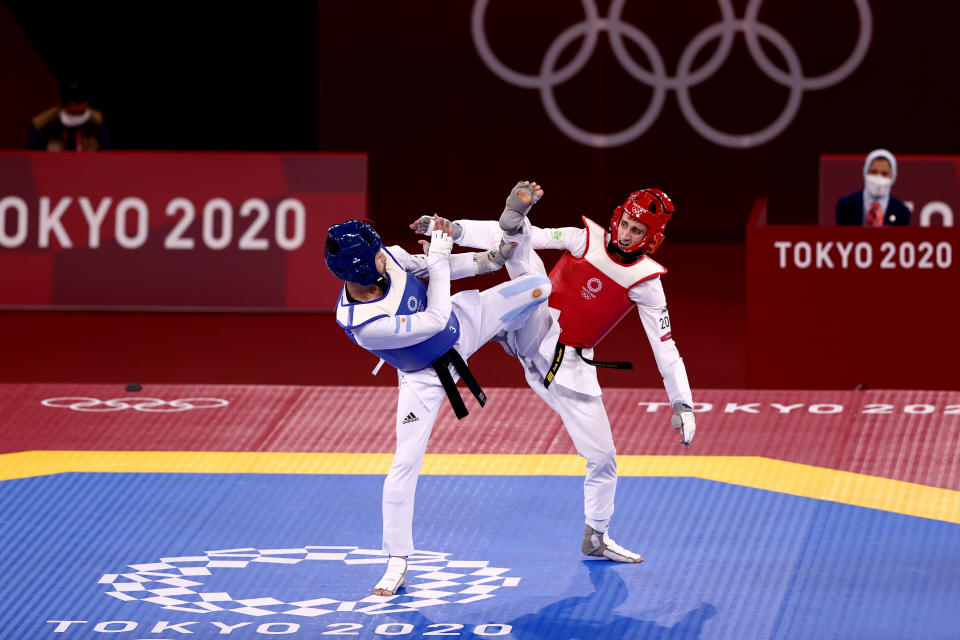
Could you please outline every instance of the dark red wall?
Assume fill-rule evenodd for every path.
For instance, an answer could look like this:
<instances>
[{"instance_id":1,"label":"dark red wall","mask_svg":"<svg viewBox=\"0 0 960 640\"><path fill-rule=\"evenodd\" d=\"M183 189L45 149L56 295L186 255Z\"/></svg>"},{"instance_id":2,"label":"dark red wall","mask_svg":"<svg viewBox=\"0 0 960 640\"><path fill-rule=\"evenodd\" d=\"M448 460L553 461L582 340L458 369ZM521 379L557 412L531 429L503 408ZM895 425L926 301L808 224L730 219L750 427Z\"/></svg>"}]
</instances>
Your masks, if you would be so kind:
<instances>
[{"instance_id":1,"label":"dark red wall","mask_svg":"<svg viewBox=\"0 0 960 640\"><path fill-rule=\"evenodd\" d=\"M957 154L960 89L956 79L956 35L960 6L935 0L870 0L873 39L861 64L850 77L833 87L803 92L794 121L775 139L751 149L731 149L703 140L682 115L675 90L667 92L661 114L643 136L618 148L598 150L567 139L549 120L536 90L514 88L489 71L478 55L470 32L472 1L422 0L416 3L291 1L264 6L221 2L48 4L22 0L3 0L0 34L17 33L16 62L0 61L0 70L19 78L15 91L5 91L0 118L0 145L16 146L33 105L51 100L51 82L81 73L95 87L118 148L368 151L371 213L388 242L411 243L404 226L413 216L436 210L454 217L497 216L508 187L517 179L531 177L545 184L547 196L534 212L539 224L575 224L583 213L602 221L627 192L654 184L668 191L678 206L662 255L672 272L666 285L682 348L695 385L743 385L743 255L741 250L711 252L694 249L695 241L742 240L747 216L756 196L767 196L772 223L815 224L819 154L862 153L881 146L900 154ZM759 9L757 33L789 43L806 78L829 73L852 53L859 25L855 0L766 0ZM739 33L725 62L689 92L699 114L715 128L748 134L774 121L788 102L789 91L763 75ZM650 104L652 90L623 71L604 33L583 72L556 88L558 106L581 128L610 132L629 126ZM491 45L503 62L525 73L536 73L546 50L558 35L584 18L578 0L491 1L485 22ZM628 1L623 20L647 36L672 77L693 37L719 20L721 0ZM250 336L252 369L235 368L237 380L307 381L315 378L285 354L306 343L309 357L320 357L322 349L309 346L310 323L280 322L290 340L268 348L255 334L281 325L250 320L229 333ZM29 379L68 373L67 360L40 338L16 349L15 366ZM108 328L88 334L90 349L113 348L109 335L135 335L136 315L81 320ZM171 352L153 369L171 381L190 369L171 364L185 352ZM4 319L15 332L42 326L37 318L6 313ZM763 50L780 69L789 67L782 54L767 40ZM699 69L717 48L711 40L691 65ZM650 67L645 54L633 44L626 46L639 66ZM130 349L164 348L142 334ZM127 376L112 365L97 372L100 379ZM744 17L747 0L730 0L735 17ZM208 331L206 320L195 319L187 332ZM577 40L560 57L561 67L574 56ZM69 329L71 318L60 318L50 329ZM680 324L693 328L694 341L679 334ZM597 15L608 16L611 3L600 1ZM170 331L152 317L149 330ZM26 75L21 70L40 66L49 71ZM69 347L71 335L58 335L59 345ZM52 359L37 368L32 355ZM717 332L711 313L725 321Z\"/></svg>"},{"instance_id":2,"label":"dark red wall","mask_svg":"<svg viewBox=\"0 0 960 640\"><path fill-rule=\"evenodd\" d=\"M470 33L471 2L436 1L413 3L352 2L322 5L319 16L319 147L371 151L371 214L381 223L437 206L436 190L448 195L442 208L450 214L487 217L499 211L503 192L514 178L532 176L547 186L551 219L567 224L586 212L600 219L626 194L640 186L659 185L672 195L679 209L671 226L674 239L738 237L755 197L768 195L772 222L816 223L818 159L820 153L864 153L881 146L899 153L956 153L958 144L954 115L960 111L960 86L955 81L955 29L960 13L956 3L871 1L872 39L863 62L849 78L828 89L804 91L794 123L772 142L747 150L725 148L703 140L683 118L674 91L668 91L662 113L647 133L632 143L601 151L570 141L548 119L537 91L512 87L488 70L477 53ZM851 54L858 35L858 16L854 0L768 1L759 8L760 35L773 28L791 45L807 78L829 73ZM755 132L778 118L790 92L766 77L750 56L742 34L738 34L726 62L690 92L699 115L716 128L738 133ZM586 129L613 131L629 126L647 109L652 91L628 75L613 56L606 34L601 33L596 51L582 72L556 89L558 104L573 122ZM513 2L492 0L485 21L491 45L505 65L535 75L548 46L562 31L584 18L577 1ZM675 75L682 54L694 36L720 19L717 0L687 0L683 2L627 2L622 19L646 34L662 55L668 76ZM763 49L780 68L788 68L769 41ZM717 46L712 39L693 65L698 68ZM650 66L638 47L627 46L639 65ZM742 18L747 2L735 0L734 13ZM579 39L569 47L560 64L574 55ZM599 2L599 15L609 14L609 3Z\"/></svg>"},{"instance_id":3,"label":"dark red wall","mask_svg":"<svg viewBox=\"0 0 960 640\"><path fill-rule=\"evenodd\" d=\"M22 148L26 145L29 129L29 122L33 115L56 103L58 92L57 82L29 39L4 4L0 3L0 86L3 97L0 101L0 148Z\"/></svg>"},{"instance_id":4,"label":"dark red wall","mask_svg":"<svg viewBox=\"0 0 960 640\"><path fill-rule=\"evenodd\" d=\"M6 94L0 120L0 144L14 146L24 136L26 105L46 104L53 96L51 79L83 75L95 89L119 148L369 151L372 214L383 226L399 225L414 213L439 207L454 215L487 216L498 212L503 193L513 179L528 175L546 184L555 220L566 224L586 212L602 218L619 199L640 185L660 185L672 195L680 210L672 225L673 239L742 238L743 223L755 196L769 196L772 222L812 223L816 220L818 156L823 153L863 153L880 146L898 153L957 153L955 114L960 112L960 86L955 81L957 4L926 0L910 2L869 1L873 38L857 71L834 87L804 91L793 123L775 140L748 150L728 149L706 141L687 123L671 90L656 121L642 137L617 149L596 150L567 139L548 119L537 91L512 87L489 71L478 55L469 31L473 1L422 0L418 2L288 2L250 8L227 2L67 3L51 7L26 0L5 0L0 15L0 34L19 32L19 46L0 65L0 71L45 65L47 73L20 74L21 82ZM829 73L853 52L860 28L855 0L768 0L759 6L758 35L785 39L807 78ZM751 57L742 34L737 34L727 60L690 91L693 105L708 124L725 131L749 134L776 120L788 101L789 91L767 77ZM650 105L651 89L628 75L612 53L607 35L601 32L595 52L581 73L555 89L559 107L580 128L612 132L632 124ZM522 1L490 0L485 23L491 47L506 65L528 74L536 73L549 45L563 31L584 19L578 0ZM624 22L648 36L671 78L694 37L721 19L720 0L630 1L622 12ZM784 70L788 65L770 40L760 38L770 60ZM699 69L718 46L716 39L706 42L692 66ZM729 0L735 17L745 16L747 0ZM637 45L626 45L638 65L650 67ZM577 39L559 59L565 65L580 44ZM611 2L597 1L598 16L609 16Z\"/></svg>"}]
</instances>

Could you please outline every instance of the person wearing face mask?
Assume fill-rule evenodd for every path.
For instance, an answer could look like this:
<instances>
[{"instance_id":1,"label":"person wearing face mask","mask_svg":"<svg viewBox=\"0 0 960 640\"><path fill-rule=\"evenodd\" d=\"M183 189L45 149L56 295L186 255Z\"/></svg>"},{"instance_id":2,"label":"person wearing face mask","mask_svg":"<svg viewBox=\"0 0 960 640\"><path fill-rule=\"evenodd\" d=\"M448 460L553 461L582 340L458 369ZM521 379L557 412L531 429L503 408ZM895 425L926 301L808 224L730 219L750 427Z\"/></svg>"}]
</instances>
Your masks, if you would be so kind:
<instances>
[{"instance_id":1,"label":"person wearing face mask","mask_svg":"<svg viewBox=\"0 0 960 640\"><path fill-rule=\"evenodd\" d=\"M110 148L110 136L104 124L103 113L90 107L89 96L84 86L78 83L72 83L62 87L60 95L60 104L42 112L32 119L27 148L33 150L62 151L96 151Z\"/></svg>"},{"instance_id":2,"label":"person wearing face mask","mask_svg":"<svg viewBox=\"0 0 960 640\"><path fill-rule=\"evenodd\" d=\"M910 220L910 210L899 200L891 195L891 188L897 176L897 163L892 153L884 149L876 149L868 154L865 161L863 171L865 185L863 190L848 195L839 199L836 208L836 221L838 225L852 225L874 227L897 225L908 225Z\"/></svg>"}]
</instances>

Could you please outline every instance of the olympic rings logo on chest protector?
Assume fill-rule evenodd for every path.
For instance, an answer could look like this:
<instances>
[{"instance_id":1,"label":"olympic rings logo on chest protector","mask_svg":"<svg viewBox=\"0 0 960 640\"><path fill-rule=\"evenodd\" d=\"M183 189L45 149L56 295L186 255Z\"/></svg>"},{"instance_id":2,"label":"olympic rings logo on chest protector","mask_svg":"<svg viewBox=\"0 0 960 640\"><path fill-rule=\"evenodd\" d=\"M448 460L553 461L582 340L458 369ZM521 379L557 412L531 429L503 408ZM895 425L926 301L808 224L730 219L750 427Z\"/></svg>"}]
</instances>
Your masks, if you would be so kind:
<instances>
[{"instance_id":1,"label":"olympic rings logo on chest protector","mask_svg":"<svg viewBox=\"0 0 960 640\"><path fill-rule=\"evenodd\" d=\"M668 76L660 50L645 33L633 25L622 21L621 16L626 0L612 0L608 16L601 17L594 0L580 0L586 19L565 29L549 46L541 62L538 76L520 73L504 65L493 52L487 39L484 22L489 0L476 0L472 9L471 32L479 56L492 72L506 82L517 87L538 90L545 110L552 122L570 139L589 147L608 148L628 144L641 136L654 124L663 108L667 92L674 89L682 113L690 126L705 139L719 146L744 149L760 146L779 136L794 121L805 91L828 88L846 79L859 67L869 48L873 30L872 16L868 0L854 0L859 20L859 34L851 54L842 64L826 74L810 77L805 76L797 53L788 40L771 26L757 21L763 0L749 0L743 19L736 17L731 0L717 0L721 14L721 20L700 31L682 51L675 76ZM787 103L781 114L770 124L752 133L734 134L721 131L707 123L693 106L689 89L711 78L726 61L737 33L743 33L751 58L768 78L789 89ZM580 128L566 117L557 104L553 89L580 73L594 54L600 32L606 32L614 55L626 72L638 81L652 88L653 92L648 109L629 127L615 133L597 133ZM625 36L640 48L650 62L651 69L644 68L629 55L623 40ZM782 70L768 58L760 43L761 38L775 47L786 62L787 71ZM707 44L719 37L720 42L709 60L697 69L692 69L695 59ZM560 69L555 68L559 58L569 45L582 37L582 43L573 58Z\"/></svg>"},{"instance_id":2,"label":"olympic rings logo on chest protector","mask_svg":"<svg viewBox=\"0 0 960 640\"><path fill-rule=\"evenodd\" d=\"M230 404L228 400L217 398L186 398L167 401L159 398L143 397L128 397L105 400L89 397L57 397L43 400L41 404L46 407L71 409L75 411L92 413L122 411L128 409L151 413L170 413L187 411L193 409L205 409L222 407Z\"/></svg>"}]
</instances>

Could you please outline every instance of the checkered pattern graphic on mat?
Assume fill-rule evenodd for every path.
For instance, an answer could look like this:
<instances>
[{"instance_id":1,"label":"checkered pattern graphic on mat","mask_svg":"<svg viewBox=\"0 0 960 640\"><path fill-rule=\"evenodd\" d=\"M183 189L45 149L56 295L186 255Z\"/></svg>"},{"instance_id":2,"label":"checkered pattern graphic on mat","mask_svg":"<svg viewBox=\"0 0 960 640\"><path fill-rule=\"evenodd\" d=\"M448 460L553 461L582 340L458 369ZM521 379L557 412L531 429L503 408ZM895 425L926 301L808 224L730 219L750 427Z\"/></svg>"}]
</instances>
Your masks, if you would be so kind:
<instances>
[{"instance_id":1,"label":"checkered pattern graphic on mat","mask_svg":"<svg viewBox=\"0 0 960 640\"><path fill-rule=\"evenodd\" d=\"M243 548L206 551L204 555L160 558L159 562L128 565L134 572L118 574L105 574L98 582L113 587L107 594L121 600L150 602L165 609L198 613L226 611L252 616L285 615L314 617L338 611L355 611L371 615L412 611L439 604L463 604L493 597L497 588L517 586L521 578L505 575L510 569L489 566L488 560L451 560L448 553L417 551L408 558L407 584L402 593L392 596L369 596L357 601L348 601L322 596L288 602L269 596L235 599L229 593L204 591L202 579L215 571L244 569L254 563L290 565L305 562L333 562L348 565L388 563L388 555L381 551L348 546L307 546L302 548L282 549Z\"/></svg>"}]
</instances>

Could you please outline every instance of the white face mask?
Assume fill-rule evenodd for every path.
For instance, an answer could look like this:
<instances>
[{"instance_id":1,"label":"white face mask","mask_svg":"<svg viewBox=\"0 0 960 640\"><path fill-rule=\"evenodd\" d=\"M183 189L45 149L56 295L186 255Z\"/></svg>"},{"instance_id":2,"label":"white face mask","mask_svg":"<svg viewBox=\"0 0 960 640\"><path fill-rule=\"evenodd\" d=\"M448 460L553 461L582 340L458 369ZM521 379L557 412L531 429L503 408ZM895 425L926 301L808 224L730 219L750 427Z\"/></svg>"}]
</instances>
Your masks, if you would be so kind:
<instances>
[{"instance_id":1,"label":"white face mask","mask_svg":"<svg viewBox=\"0 0 960 640\"><path fill-rule=\"evenodd\" d=\"M88 109L82 114L78 115L72 115L61 109L59 112L59 118L62 124L67 127L79 127L86 123L90 118L92 110Z\"/></svg>"},{"instance_id":2,"label":"white face mask","mask_svg":"<svg viewBox=\"0 0 960 640\"><path fill-rule=\"evenodd\" d=\"M868 174L865 179L866 188L869 194L876 198L880 198L884 197L890 193L892 182L893 179L874 174Z\"/></svg>"}]
</instances>

